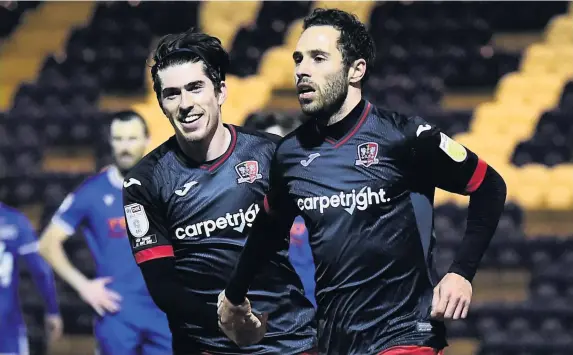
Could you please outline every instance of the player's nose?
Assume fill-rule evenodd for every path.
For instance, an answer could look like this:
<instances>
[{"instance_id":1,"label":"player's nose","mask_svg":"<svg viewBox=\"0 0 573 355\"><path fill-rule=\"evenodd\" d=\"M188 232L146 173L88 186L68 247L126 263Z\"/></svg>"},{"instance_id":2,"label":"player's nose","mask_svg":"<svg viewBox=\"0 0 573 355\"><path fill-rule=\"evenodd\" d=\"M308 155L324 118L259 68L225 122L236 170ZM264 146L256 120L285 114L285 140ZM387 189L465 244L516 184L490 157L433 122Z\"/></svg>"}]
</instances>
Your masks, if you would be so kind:
<instances>
[{"instance_id":1,"label":"player's nose","mask_svg":"<svg viewBox=\"0 0 573 355\"><path fill-rule=\"evenodd\" d=\"M191 93L184 91L181 96L180 107L183 110L187 110L193 107L194 103L193 96Z\"/></svg>"},{"instance_id":2,"label":"player's nose","mask_svg":"<svg viewBox=\"0 0 573 355\"><path fill-rule=\"evenodd\" d=\"M303 60L296 66L295 70L295 74L297 79L297 82L301 80L302 78L306 77L310 77L311 75L310 65L309 65L307 60Z\"/></svg>"}]
</instances>

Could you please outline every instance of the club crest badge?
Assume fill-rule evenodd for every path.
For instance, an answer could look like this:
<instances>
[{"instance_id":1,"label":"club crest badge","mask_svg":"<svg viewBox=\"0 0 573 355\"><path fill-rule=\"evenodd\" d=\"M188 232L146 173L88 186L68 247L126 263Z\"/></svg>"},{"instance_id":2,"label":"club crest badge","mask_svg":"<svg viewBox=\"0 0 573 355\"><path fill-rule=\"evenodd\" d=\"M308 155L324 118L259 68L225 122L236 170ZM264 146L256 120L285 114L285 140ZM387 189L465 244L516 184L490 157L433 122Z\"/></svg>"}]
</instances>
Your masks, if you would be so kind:
<instances>
[{"instance_id":1,"label":"club crest badge","mask_svg":"<svg viewBox=\"0 0 573 355\"><path fill-rule=\"evenodd\" d=\"M361 144L357 147L357 152L358 158L355 162L355 166L361 166L368 167L374 164L379 164L379 159L377 158L378 152L378 144L374 142L369 142Z\"/></svg>"},{"instance_id":2,"label":"club crest badge","mask_svg":"<svg viewBox=\"0 0 573 355\"><path fill-rule=\"evenodd\" d=\"M235 169L239 177L236 182L240 184L243 183L252 183L257 180L262 178L262 176L259 172L259 162L252 160L250 161L245 161L240 163L235 166Z\"/></svg>"}]
</instances>

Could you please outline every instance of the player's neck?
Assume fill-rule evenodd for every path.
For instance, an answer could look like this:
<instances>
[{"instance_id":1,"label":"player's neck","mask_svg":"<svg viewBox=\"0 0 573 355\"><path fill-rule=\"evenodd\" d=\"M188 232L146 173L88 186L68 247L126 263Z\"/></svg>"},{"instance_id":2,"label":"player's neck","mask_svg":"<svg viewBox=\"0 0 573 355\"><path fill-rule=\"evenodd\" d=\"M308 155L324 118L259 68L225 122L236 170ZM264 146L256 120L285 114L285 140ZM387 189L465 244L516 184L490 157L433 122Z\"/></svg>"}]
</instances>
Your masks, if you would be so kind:
<instances>
[{"instance_id":1,"label":"player's neck","mask_svg":"<svg viewBox=\"0 0 573 355\"><path fill-rule=\"evenodd\" d=\"M200 141L194 142L186 142L183 144L179 144L182 152L194 161L201 162L211 161L216 159L223 155L227 150L231 142L231 133L221 122L215 131L211 135Z\"/></svg>"},{"instance_id":2,"label":"player's neck","mask_svg":"<svg viewBox=\"0 0 573 355\"><path fill-rule=\"evenodd\" d=\"M348 92L347 96L345 100L338 111L331 115L328 121L327 126L333 125L348 116L349 113L358 105L362 98L361 91L351 87Z\"/></svg>"}]
</instances>

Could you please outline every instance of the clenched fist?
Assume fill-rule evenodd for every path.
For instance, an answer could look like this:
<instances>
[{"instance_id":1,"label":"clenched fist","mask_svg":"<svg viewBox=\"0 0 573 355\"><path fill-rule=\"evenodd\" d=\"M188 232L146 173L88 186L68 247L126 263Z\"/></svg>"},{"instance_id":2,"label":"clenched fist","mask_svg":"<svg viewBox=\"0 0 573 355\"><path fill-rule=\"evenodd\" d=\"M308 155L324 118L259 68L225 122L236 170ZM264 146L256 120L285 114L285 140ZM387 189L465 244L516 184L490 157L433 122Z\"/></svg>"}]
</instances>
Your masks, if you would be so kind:
<instances>
[{"instance_id":1,"label":"clenched fist","mask_svg":"<svg viewBox=\"0 0 573 355\"><path fill-rule=\"evenodd\" d=\"M267 314L259 315L253 314L249 300L247 299L240 305L233 305L225 296L224 291L218 296L218 308L219 326L223 333L239 346L246 346L258 343L262 340L266 332Z\"/></svg>"}]
</instances>

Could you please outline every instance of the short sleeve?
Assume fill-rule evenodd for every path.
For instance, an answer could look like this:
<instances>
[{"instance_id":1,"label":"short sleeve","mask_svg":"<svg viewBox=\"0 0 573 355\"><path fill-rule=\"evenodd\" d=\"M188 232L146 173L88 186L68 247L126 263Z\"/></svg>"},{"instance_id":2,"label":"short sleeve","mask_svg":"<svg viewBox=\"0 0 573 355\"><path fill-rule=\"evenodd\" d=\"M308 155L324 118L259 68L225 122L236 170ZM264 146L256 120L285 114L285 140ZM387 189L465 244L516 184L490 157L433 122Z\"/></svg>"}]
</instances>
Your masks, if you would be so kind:
<instances>
[{"instance_id":1,"label":"short sleeve","mask_svg":"<svg viewBox=\"0 0 573 355\"><path fill-rule=\"evenodd\" d=\"M53 223L61 227L68 235L72 235L85 218L89 207L90 199L86 197L87 193L85 187L80 187L75 192L68 194L56 212L52 219L52 223Z\"/></svg>"},{"instance_id":2,"label":"short sleeve","mask_svg":"<svg viewBox=\"0 0 573 355\"><path fill-rule=\"evenodd\" d=\"M152 177L147 178L136 174L125 179L123 191L124 216L126 221L127 231L130 243L135 259L138 264L154 259L174 256L173 250L166 225L164 212L161 208L160 197L159 199L158 188L154 183Z\"/></svg>"},{"instance_id":3,"label":"short sleeve","mask_svg":"<svg viewBox=\"0 0 573 355\"><path fill-rule=\"evenodd\" d=\"M411 171L414 179L422 179L424 183L451 192L461 194L469 194L476 190L484 179L487 168L487 164L474 153L448 136L437 127L417 116L409 119L405 129L405 133L408 144L408 153L411 160Z\"/></svg>"}]
</instances>

